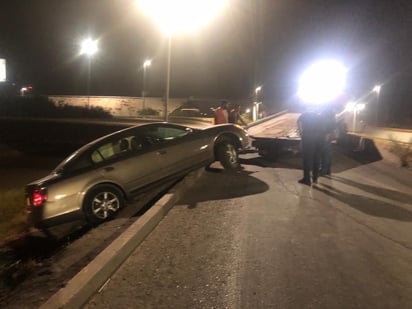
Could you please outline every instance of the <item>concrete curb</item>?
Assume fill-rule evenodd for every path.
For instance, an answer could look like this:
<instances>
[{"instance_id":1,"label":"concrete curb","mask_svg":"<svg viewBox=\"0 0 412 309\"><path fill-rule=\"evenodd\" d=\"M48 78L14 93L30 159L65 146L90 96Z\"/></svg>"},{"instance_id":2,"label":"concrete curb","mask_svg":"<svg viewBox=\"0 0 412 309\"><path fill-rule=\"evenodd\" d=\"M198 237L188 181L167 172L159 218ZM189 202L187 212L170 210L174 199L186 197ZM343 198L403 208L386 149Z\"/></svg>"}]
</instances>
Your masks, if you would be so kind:
<instances>
[{"instance_id":1,"label":"concrete curb","mask_svg":"<svg viewBox=\"0 0 412 309\"><path fill-rule=\"evenodd\" d=\"M58 291L46 302L39 309L62 308L81 308L88 300L94 294L104 285L111 276L150 233L165 216L180 196L185 191L185 187L191 184L203 174L204 167L193 172L187 176L173 188L173 192L166 194L141 217L134 223L73 278L68 282L66 286Z\"/></svg>"}]
</instances>

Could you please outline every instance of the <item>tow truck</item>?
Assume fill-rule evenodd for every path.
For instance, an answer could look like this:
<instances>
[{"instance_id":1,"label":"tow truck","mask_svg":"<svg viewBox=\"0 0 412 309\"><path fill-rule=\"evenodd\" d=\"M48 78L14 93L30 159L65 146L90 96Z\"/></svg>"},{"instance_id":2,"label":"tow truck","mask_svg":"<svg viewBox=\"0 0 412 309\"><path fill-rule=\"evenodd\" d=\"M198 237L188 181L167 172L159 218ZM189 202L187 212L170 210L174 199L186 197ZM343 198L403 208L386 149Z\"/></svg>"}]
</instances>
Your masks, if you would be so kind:
<instances>
[{"instance_id":1,"label":"tow truck","mask_svg":"<svg viewBox=\"0 0 412 309\"><path fill-rule=\"evenodd\" d=\"M270 159L275 159L283 152L290 152L295 154L299 152L301 139L298 130L297 121L301 113L293 112L286 110L267 117L250 124L246 128L252 141L251 146L263 157ZM337 124L337 139L340 139L346 135L345 112L343 112L336 114Z\"/></svg>"},{"instance_id":2,"label":"tow truck","mask_svg":"<svg viewBox=\"0 0 412 309\"><path fill-rule=\"evenodd\" d=\"M297 128L297 120L301 113L291 113L287 111L283 111L264 118L248 125L246 128L252 141L252 145L258 152L262 156L271 159L275 159L282 151L288 151L297 152L300 144L300 137Z\"/></svg>"}]
</instances>

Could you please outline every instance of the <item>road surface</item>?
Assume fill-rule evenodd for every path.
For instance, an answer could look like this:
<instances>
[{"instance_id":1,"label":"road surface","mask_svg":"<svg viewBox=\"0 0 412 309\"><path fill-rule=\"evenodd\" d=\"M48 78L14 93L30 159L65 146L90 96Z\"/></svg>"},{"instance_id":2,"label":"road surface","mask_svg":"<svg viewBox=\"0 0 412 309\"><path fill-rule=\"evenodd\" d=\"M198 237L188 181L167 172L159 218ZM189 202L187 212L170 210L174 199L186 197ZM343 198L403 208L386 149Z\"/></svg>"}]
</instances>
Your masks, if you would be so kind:
<instances>
[{"instance_id":1,"label":"road surface","mask_svg":"<svg viewBox=\"0 0 412 309\"><path fill-rule=\"evenodd\" d=\"M243 170L236 173L224 173L216 163L205 172L194 187L182 198L157 227L88 303L84 308L412 308L412 178L410 172L381 161L370 162L350 157L335 149L335 163L332 178L321 178L318 185L310 187L296 183L301 177L299 158L284 158L275 163L267 162L253 154L243 155Z\"/></svg>"}]
</instances>

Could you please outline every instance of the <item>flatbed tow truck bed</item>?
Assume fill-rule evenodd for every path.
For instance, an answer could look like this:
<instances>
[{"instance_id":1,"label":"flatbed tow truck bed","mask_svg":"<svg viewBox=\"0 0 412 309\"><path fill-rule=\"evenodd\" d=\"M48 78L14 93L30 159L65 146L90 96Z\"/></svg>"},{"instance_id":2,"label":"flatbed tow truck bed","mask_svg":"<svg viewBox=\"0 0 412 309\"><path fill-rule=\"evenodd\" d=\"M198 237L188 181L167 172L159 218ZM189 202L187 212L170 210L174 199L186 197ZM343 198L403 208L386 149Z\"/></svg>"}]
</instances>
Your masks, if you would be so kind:
<instances>
[{"instance_id":1,"label":"flatbed tow truck bed","mask_svg":"<svg viewBox=\"0 0 412 309\"><path fill-rule=\"evenodd\" d=\"M260 155L274 159L281 152L287 150L296 151L300 143L300 138L297 127L297 120L301 113L289 113L285 111L280 113L266 117L248 126L247 129L248 133L252 140L252 147L256 148Z\"/></svg>"}]
</instances>

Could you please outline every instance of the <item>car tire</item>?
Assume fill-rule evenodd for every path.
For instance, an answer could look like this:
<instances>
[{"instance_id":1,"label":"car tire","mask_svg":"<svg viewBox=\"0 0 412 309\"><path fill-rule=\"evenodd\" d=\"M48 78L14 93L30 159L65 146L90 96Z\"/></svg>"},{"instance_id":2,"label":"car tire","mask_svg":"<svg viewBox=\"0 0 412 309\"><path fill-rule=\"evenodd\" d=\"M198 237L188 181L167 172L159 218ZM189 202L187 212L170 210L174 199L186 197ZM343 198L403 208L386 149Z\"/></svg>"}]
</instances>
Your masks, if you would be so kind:
<instances>
[{"instance_id":1,"label":"car tire","mask_svg":"<svg viewBox=\"0 0 412 309\"><path fill-rule=\"evenodd\" d=\"M225 169L228 169L233 170L237 169L240 167L240 163L237 148L233 143L226 141L222 142L217 145L217 158Z\"/></svg>"},{"instance_id":2,"label":"car tire","mask_svg":"<svg viewBox=\"0 0 412 309\"><path fill-rule=\"evenodd\" d=\"M121 191L115 187L110 185L102 185L94 188L88 192L84 201L83 206L87 222L93 225L99 224L112 218L124 205L124 200L123 195Z\"/></svg>"}]
</instances>

